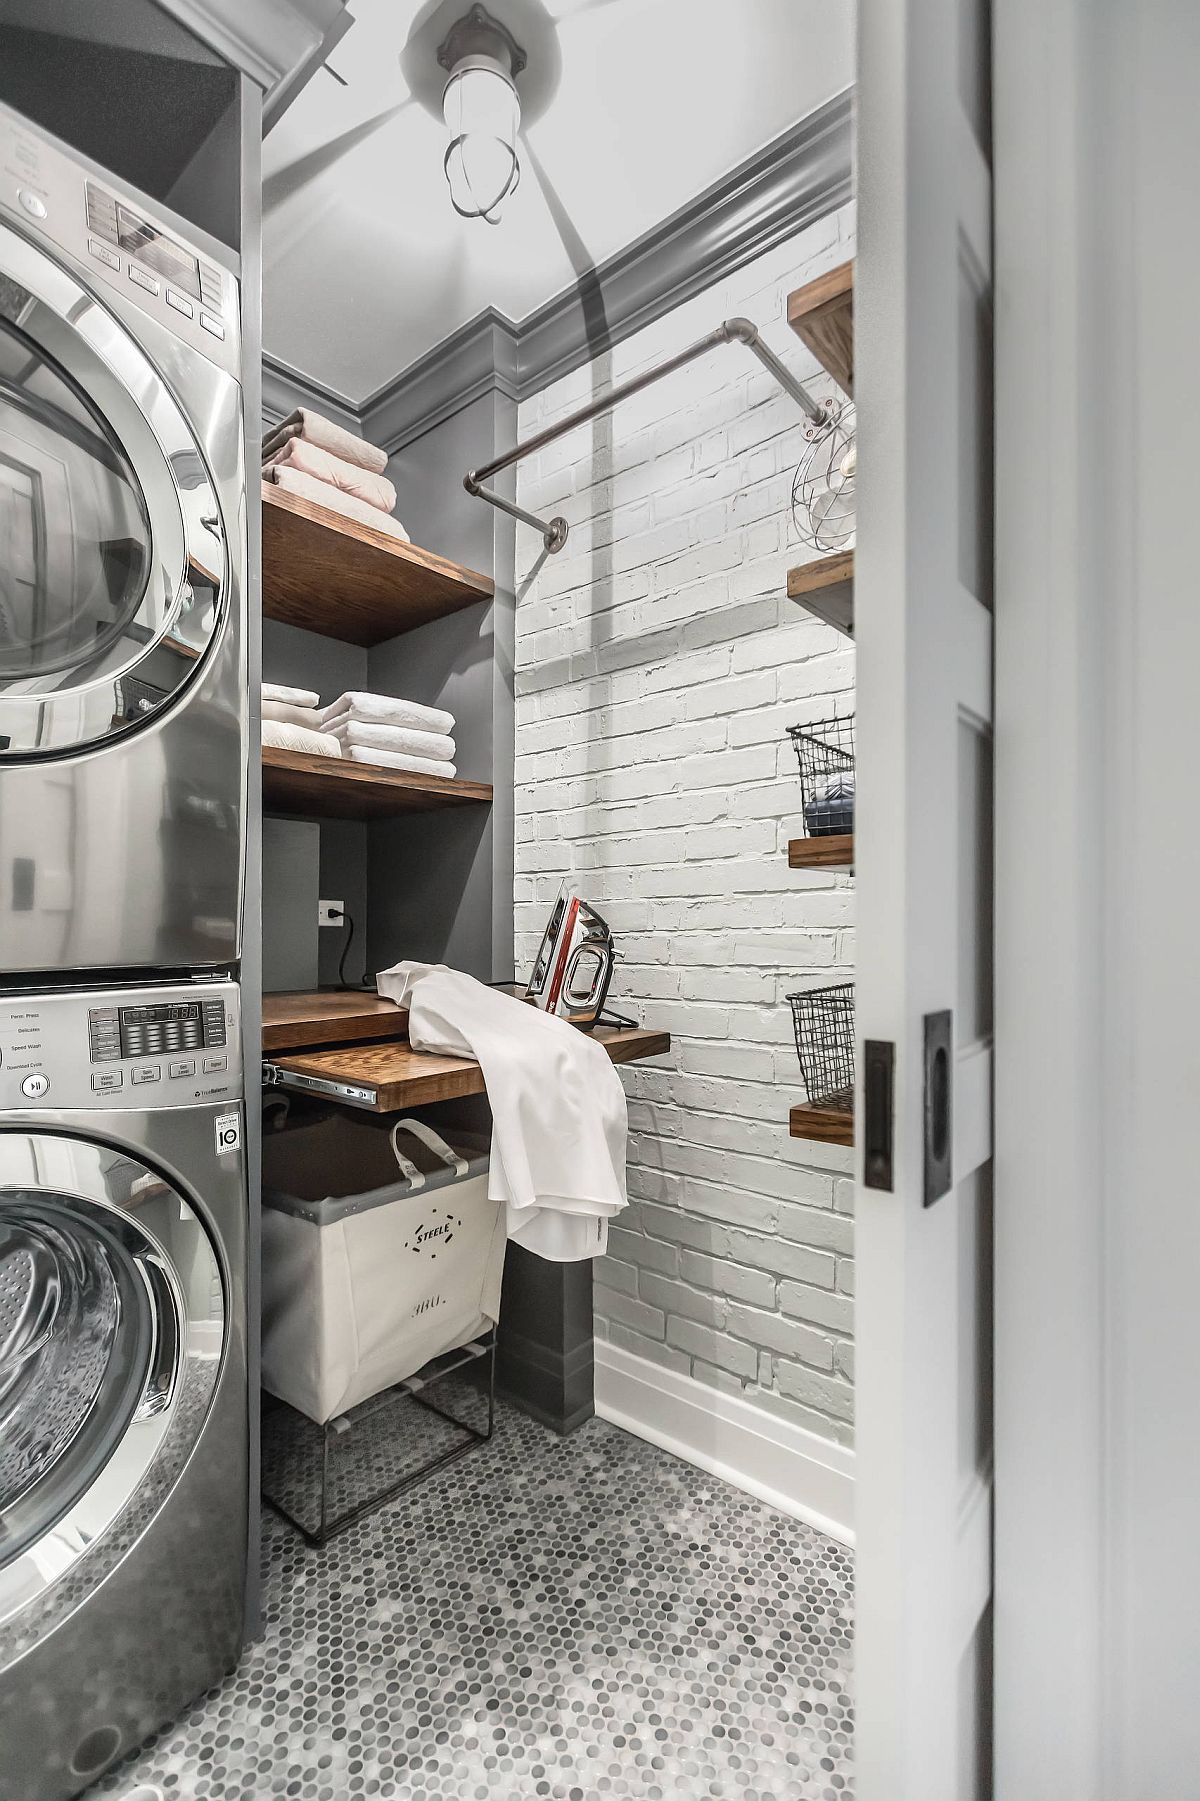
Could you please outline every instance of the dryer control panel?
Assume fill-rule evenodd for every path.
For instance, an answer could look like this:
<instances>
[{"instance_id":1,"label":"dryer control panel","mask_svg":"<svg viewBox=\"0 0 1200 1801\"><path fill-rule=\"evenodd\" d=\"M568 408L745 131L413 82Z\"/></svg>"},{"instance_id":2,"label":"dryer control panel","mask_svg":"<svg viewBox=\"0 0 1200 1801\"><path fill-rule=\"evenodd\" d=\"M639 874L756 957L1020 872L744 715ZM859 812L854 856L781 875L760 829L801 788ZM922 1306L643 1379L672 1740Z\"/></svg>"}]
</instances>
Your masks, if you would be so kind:
<instances>
[{"instance_id":1,"label":"dryer control panel","mask_svg":"<svg viewBox=\"0 0 1200 1801\"><path fill-rule=\"evenodd\" d=\"M151 1110L242 1097L239 992L233 982L202 982L119 989L70 990L0 996L0 1110L96 1107Z\"/></svg>"},{"instance_id":2,"label":"dryer control panel","mask_svg":"<svg viewBox=\"0 0 1200 1801\"><path fill-rule=\"evenodd\" d=\"M25 232L73 256L85 278L133 303L177 337L237 378L239 374L239 291L236 276L209 251L199 249L173 224L159 218L146 203L113 186L109 179L6 107L0 107L0 213Z\"/></svg>"}]
</instances>

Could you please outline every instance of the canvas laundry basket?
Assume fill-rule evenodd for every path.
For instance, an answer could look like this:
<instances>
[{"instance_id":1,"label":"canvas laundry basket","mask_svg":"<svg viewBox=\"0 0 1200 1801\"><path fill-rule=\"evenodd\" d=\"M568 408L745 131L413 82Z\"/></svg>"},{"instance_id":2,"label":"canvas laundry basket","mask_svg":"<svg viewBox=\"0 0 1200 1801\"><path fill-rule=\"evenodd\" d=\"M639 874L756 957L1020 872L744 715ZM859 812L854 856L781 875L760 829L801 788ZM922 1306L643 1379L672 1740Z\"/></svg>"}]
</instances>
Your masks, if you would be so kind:
<instances>
[{"instance_id":1,"label":"canvas laundry basket","mask_svg":"<svg viewBox=\"0 0 1200 1801\"><path fill-rule=\"evenodd\" d=\"M412 1374L430 1359L476 1339L498 1319L506 1235L504 1209L488 1197L488 1157L485 1143L460 1137L453 1148L421 1121L404 1118L391 1127L350 1115L340 1115L267 1136L263 1146L262 1379L265 1389L321 1424Z\"/></svg>"}]
</instances>

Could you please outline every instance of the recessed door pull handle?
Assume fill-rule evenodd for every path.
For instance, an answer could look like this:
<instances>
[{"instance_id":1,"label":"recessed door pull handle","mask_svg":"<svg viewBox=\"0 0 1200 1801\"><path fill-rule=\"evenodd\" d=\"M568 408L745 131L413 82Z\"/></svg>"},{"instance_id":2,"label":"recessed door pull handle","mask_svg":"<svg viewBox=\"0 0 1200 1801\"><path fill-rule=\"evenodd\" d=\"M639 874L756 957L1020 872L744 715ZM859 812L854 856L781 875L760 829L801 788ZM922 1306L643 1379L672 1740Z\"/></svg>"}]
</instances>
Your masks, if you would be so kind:
<instances>
[{"instance_id":1,"label":"recessed door pull handle","mask_svg":"<svg viewBox=\"0 0 1200 1801\"><path fill-rule=\"evenodd\" d=\"M923 1107L924 1165L924 1205L929 1207L952 1188L952 1013L946 1010L926 1015L924 1021L924 1103Z\"/></svg>"},{"instance_id":2,"label":"recessed door pull handle","mask_svg":"<svg viewBox=\"0 0 1200 1801\"><path fill-rule=\"evenodd\" d=\"M864 1045L864 1185L887 1192L893 1191L893 1136L895 1044L889 1041L865 1040Z\"/></svg>"}]
</instances>

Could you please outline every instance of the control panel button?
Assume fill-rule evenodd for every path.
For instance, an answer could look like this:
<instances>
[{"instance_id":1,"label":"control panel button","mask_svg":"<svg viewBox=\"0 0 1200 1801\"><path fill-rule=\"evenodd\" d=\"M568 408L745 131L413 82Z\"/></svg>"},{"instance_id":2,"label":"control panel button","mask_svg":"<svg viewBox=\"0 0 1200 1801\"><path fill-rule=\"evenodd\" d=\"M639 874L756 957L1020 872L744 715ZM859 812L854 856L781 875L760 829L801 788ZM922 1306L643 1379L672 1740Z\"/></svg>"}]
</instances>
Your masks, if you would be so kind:
<instances>
[{"instance_id":1,"label":"control panel button","mask_svg":"<svg viewBox=\"0 0 1200 1801\"><path fill-rule=\"evenodd\" d=\"M225 337L225 328L222 322L201 309L200 316L200 323L203 329L222 341Z\"/></svg>"},{"instance_id":2,"label":"control panel button","mask_svg":"<svg viewBox=\"0 0 1200 1801\"><path fill-rule=\"evenodd\" d=\"M135 1067L131 1070L131 1084L136 1085L156 1082L161 1080L161 1065L154 1064Z\"/></svg>"},{"instance_id":3,"label":"control panel button","mask_svg":"<svg viewBox=\"0 0 1200 1801\"><path fill-rule=\"evenodd\" d=\"M47 215L47 208L40 198L29 189L19 189L17 197L20 204L29 215L39 220L45 219Z\"/></svg>"},{"instance_id":4,"label":"control panel button","mask_svg":"<svg viewBox=\"0 0 1200 1801\"><path fill-rule=\"evenodd\" d=\"M169 1078L176 1079L196 1075L196 1064L194 1059L172 1061L168 1066Z\"/></svg>"},{"instance_id":5,"label":"control panel button","mask_svg":"<svg viewBox=\"0 0 1200 1801\"><path fill-rule=\"evenodd\" d=\"M29 1075L24 1078L21 1085L22 1093L27 1099L40 1099L49 1091L50 1085L49 1079L44 1073L38 1072Z\"/></svg>"},{"instance_id":6,"label":"control panel button","mask_svg":"<svg viewBox=\"0 0 1200 1801\"><path fill-rule=\"evenodd\" d=\"M203 1059L202 1068L204 1074L228 1070L228 1056L211 1056Z\"/></svg>"},{"instance_id":7,"label":"control panel button","mask_svg":"<svg viewBox=\"0 0 1200 1801\"><path fill-rule=\"evenodd\" d=\"M165 297L168 305L188 318L192 318L194 310L191 301L183 295L168 286L165 292Z\"/></svg>"},{"instance_id":8,"label":"control panel button","mask_svg":"<svg viewBox=\"0 0 1200 1801\"><path fill-rule=\"evenodd\" d=\"M113 1070L93 1074L91 1078L91 1085L93 1090L99 1092L109 1092L122 1089L124 1081L123 1070Z\"/></svg>"},{"instance_id":9,"label":"control panel button","mask_svg":"<svg viewBox=\"0 0 1200 1801\"><path fill-rule=\"evenodd\" d=\"M120 256L106 245L94 238L89 237L88 246L91 255L115 271L119 271L122 265Z\"/></svg>"},{"instance_id":10,"label":"control panel button","mask_svg":"<svg viewBox=\"0 0 1200 1801\"><path fill-rule=\"evenodd\" d=\"M159 282L136 265L131 263L129 267L129 277L133 282L154 295L158 295L160 288Z\"/></svg>"}]
</instances>

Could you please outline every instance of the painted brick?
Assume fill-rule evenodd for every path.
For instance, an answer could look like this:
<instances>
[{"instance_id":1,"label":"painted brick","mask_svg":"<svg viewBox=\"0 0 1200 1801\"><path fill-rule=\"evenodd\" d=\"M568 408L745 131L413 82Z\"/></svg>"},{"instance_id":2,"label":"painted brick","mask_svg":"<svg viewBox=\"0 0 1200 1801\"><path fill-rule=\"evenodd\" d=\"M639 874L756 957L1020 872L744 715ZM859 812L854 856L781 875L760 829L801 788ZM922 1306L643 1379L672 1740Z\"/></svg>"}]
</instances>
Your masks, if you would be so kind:
<instances>
[{"instance_id":1,"label":"painted brick","mask_svg":"<svg viewBox=\"0 0 1200 1801\"><path fill-rule=\"evenodd\" d=\"M847 977L853 969L854 886L844 873L788 871L784 847L797 828L799 777L785 727L853 706L854 653L845 640L785 599L786 568L808 559L790 524L790 480L803 448L802 419L765 372L733 353L703 359L532 458L518 470L518 497L538 510L566 512L573 529L563 554L545 559L534 534L518 529L515 925L519 968L529 967L560 879L571 878L609 918L623 951L612 999L618 1008L674 1034L670 1063L622 1070L629 1106L629 1209L610 1230L609 1256L595 1268L597 1327L614 1344L756 1403L839 1444L850 1441L853 1301L852 1152L788 1139L787 1106L801 1087L785 994L808 981ZM698 336L716 318L744 312L819 397L833 388L785 324L786 292L843 257L854 241L852 206L819 222L609 352L521 405L521 435L565 414L602 382L617 382Z\"/></svg>"},{"instance_id":2,"label":"painted brick","mask_svg":"<svg viewBox=\"0 0 1200 1801\"><path fill-rule=\"evenodd\" d=\"M757 1369L757 1353L753 1346L739 1341L689 1319L672 1317L668 1323L668 1343L692 1356L718 1365L734 1374L750 1379L755 1376Z\"/></svg>"}]
</instances>

